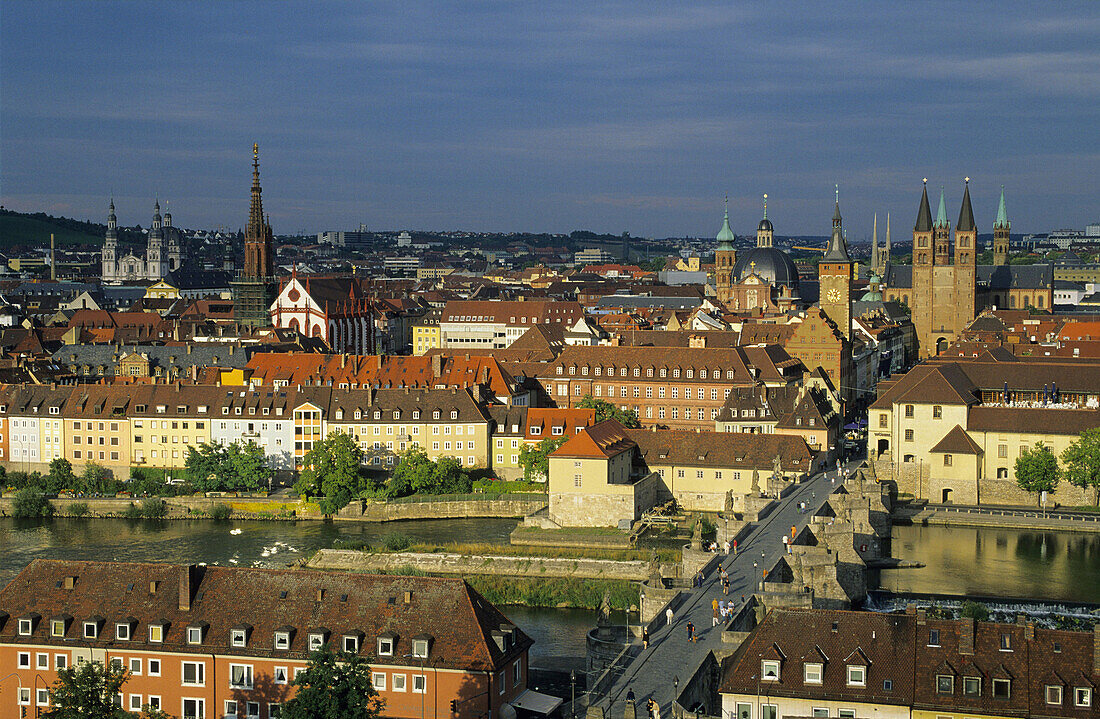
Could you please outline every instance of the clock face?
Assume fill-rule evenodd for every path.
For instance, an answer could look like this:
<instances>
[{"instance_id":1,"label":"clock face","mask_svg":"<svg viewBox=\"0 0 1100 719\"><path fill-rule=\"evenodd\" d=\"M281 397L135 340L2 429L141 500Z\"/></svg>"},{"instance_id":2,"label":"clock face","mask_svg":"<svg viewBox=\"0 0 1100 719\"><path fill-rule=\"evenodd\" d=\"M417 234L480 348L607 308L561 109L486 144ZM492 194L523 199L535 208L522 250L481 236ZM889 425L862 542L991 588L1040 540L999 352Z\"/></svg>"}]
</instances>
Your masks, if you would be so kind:
<instances>
[{"instance_id":1,"label":"clock face","mask_svg":"<svg viewBox=\"0 0 1100 719\"><path fill-rule=\"evenodd\" d=\"M839 289L833 288L828 291L826 296L829 301L835 303L840 302L842 298L842 294Z\"/></svg>"}]
</instances>

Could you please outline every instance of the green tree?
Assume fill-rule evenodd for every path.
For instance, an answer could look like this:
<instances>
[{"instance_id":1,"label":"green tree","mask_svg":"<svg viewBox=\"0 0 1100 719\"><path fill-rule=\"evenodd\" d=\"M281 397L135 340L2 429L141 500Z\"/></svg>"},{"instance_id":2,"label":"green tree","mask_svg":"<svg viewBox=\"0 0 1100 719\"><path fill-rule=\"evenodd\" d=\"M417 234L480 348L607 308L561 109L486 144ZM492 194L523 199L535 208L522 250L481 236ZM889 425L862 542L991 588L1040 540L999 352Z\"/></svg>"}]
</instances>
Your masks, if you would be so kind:
<instances>
[{"instance_id":1,"label":"green tree","mask_svg":"<svg viewBox=\"0 0 1100 719\"><path fill-rule=\"evenodd\" d=\"M128 671L119 666L105 666L99 662L88 662L59 670L57 679L50 691L50 708L40 716L56 719L131 719L132 715L115 705L116 698L129 677Z\"/></svg>"},{"instance_id":2,"label":"green tree","mask_svg":"<svg viewBox=\"0 0 1100 719\"><path fill-rule=\"evenodd\" d=\"M267 466L265 453L261 447L250 439L246 444L234 443L228 446L225 458L226 464L222 473L222 489L230 491L253 491L269 483L274 474L274 470Z\"/></svg>"},{"instance_id":3,"label":"green tree","mask_svg":"<svg viewBox=\"0 0 1100 719\"><path fill-rule=\"evenodd\" d=\"M1082 432L1077 439L1066 448L1061 454L1062 470L1062 476L1072 485L1085 489L1091 487L1094 491L1094 505L1100 506L1100 428L1092 428Z\"/></svg>"},{"instance_id":4,"label":"green tree","mask_svg":"<svg viewBox=\"0 0 1100 719\"><path fill-rule=\"evenodd\" d=\"M1028 492L1036 493L1038 502L1043 491L1054 493L1058 480L1058 470L1057 457L1041 442L1037 442L1034 448L1023 451L1017 459L1015 467L1017 483L1020 488Z\"/></svg>"},{"instance_id":5,"label":"green tree","mask_svg":"<svg viewBox=\"0 0 1100 719\"><path fill-rule=\"evenodd\" d=\"M77 483L83 493L111 495L116 492L116 484L111 475L110 471L97 463L88 461Z\"/></svg>"},{"instance_id":6,"label":"green tree","mask_svg":"<svg viewBox=\"0 0 1100 719\"><path fill-rule=\"evenodd\" d=\"M525 445L520 448L518 460L524 471L524 479L531 481L544 481L548 479L549 472L548 465L548 457L565 443L567 437L545 439L534 445Z\"/></svg>"},{"instance_id":7,"label":"green tree","mask_svg":"<svg viewBox=\"0 0 1100 719\"><path fill-rule=\"evenodd\" d=\"M73 471L71 463L66 458L55 458L49 464L49 472L46 478L47 488L49 492L56 493L64 489L73 489L76 485L76 477Z\"/></svg>"},{"instance_id":8,"label":"green tree","mask_svg":"<svg viewBox=\"0 0 1100 719\"><path fill-rule=\"evenodd\" d=\"M453 494L468 493L472 486L472 482L468 474L463 468L459 460L449 456L442 456L435 461L432 475L433 483L429 493L436 494Z\"/></svg>"},{"instance_id":9,"label":"green tree","mask_svg":"<svg viewBox=\"0 0 1100 719\"><path fill-rule=\"evenodd\" d=\"M295 678L293 683L297 689L295 696L283 706L282 717L286 719L377 719L385 704L372 685L370 667L365 659L356 654L346 653L334 653L325 645L310 656L306 669Z\"/></svg>"},{"instance_id":10,"label":"green tree","mask_svg":"<svg viewBox=\"0 0 1100 719\"><path fill-rule=\"evenodd\" d=\"M965 618L971 618L977 621L988 621L990 613L987 605L969 600L966 600L962 603L960 615Z\"/></svg>"},{"instance_id":11,"label":"green tree","mask_svg":"<svg viewBox=\"0 0 1100 719\"><path fill-rule=\"evenodd\" d=\"M189 446L184 465L185 476L188 482L198 491L213 491L217 485L220 468L225 464L225 449L222 445L215 443L204 443L197 446Z\"/></svg>"},{"instance_id":12,"label":"green tree","mask_svg":"<svg viewBox=\"0 0 1100 719\"><path fill-rule=\"evenodd\" d=\"M334 514L364 492L374 489L374 484L366 474L362 465L362 450L350 435L340 432L334 432L324 439L314 443L313 448L303 457L303 468L294 489L304 496L317 497L322 513Z\"/></svg>"},{"instance_id":13,"label":"green tree","mask_svg":"<svg viewBox=\"0 0 1100 719\"><path fill-rule=\"evenodd\" d=\"M53 506L41 491L34 487L25 487L16 492L13 499L13 516L21 518L50 517L53 512Z\"/></svg>"},{"instance_id":14,"label":"green tree","mask_svg":"<svg viewBox=\"0 0 1100 719\"><path fill-rule=\"evenodd\" d=\"M595 398L590 395L586 395L576 404L578 408L592 409L596 410L596 421L599 422L608 419L615 419L628 428L637 428L641 426L636 413L632 410L623 410L604 400Z\"/></svg>"},{"instance_id":15,"label":"green tree","mask_svg":"<svg viewBox=\"0 0 1100 719\"><path fill-rule=\"evenodd\" d=\"M385 487L385 494L389 497L404 496L410 494L445 494L469 492L472 486L472 480L459 461L452 457L441 457L435 461L431 460L420 446L414 446L399 455L399 461Z\"/></svg>"}]
</instances>

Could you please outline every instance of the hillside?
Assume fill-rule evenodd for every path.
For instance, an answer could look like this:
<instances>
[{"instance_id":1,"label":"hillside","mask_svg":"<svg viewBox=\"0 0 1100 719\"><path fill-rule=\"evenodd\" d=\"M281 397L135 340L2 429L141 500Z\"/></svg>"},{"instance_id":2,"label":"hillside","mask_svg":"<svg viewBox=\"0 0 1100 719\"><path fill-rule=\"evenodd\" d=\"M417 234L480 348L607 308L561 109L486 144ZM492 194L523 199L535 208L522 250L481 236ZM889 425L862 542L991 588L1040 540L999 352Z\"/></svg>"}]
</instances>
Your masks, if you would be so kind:
<instances>
[{"instance_id":1,"label":"hillside","mask_svg":"<svg viewBox=\"0 0 1100 719\"><path fill-rule=\"evenodd\" d=\"M7 251L17 247L28 248L49 246L50 233L54 233L57 247L78 245L85 246L97 246L101 244L105 226L66 218L57 218L41 213L29 214L0 210L0 250Z\"/></svg>"}]
</instances>

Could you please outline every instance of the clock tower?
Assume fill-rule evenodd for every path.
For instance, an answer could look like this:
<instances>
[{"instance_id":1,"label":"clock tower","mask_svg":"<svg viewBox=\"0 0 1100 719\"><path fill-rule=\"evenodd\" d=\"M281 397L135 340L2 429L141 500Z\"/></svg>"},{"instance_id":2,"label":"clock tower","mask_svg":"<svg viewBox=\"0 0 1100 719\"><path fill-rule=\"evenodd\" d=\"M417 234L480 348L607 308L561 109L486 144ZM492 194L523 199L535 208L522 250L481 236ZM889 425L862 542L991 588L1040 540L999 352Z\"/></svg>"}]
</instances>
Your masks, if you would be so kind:
<instances>
[{"instance_id":1,"label":"clock tower","mask_svg":"<svg viewBox=\"0 0 1100 719\"><path fill-rule=\"evenodd\" d=\"M852 261L848 253L843 233L841 216L839 206L839 191L837 187L835 208L832 223L832 233L828 247L819 264L819 306L835 324L846 340L851 338L851 303Z\"/></svg>"}]
</instances>

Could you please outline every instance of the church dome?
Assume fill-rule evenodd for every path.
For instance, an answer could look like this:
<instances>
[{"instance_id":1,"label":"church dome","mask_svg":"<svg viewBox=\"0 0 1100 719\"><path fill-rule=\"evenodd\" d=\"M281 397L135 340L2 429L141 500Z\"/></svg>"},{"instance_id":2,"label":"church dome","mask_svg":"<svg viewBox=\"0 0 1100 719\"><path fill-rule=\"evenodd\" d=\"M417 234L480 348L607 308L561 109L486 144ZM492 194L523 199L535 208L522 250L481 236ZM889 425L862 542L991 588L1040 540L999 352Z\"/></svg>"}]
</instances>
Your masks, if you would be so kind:
<instances>
[{"instance_id":1,"label":"church dome","mask_svg":"<svg viewBox=\"0 0 1100 719\"><path fill-rule=\"evenodd\" d=\"M737 282L741 282L752 273L774 285L784 285L796 291L799 286L799 278L797 268L786 253L773 247L755 247L743 253L738 256L733 272Z\"/></svg>"},{"instance_id":2,"label":"church dome","mask_svg":"<svg viewBox=\"0 0 1100 719\"><path fill-rule=\"evenodd\" d=\"M759 223L757 229L759 231L772 231L773 227L771 222L768 218L764 217Z\"/></svg>"}]
</instances>

